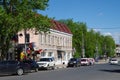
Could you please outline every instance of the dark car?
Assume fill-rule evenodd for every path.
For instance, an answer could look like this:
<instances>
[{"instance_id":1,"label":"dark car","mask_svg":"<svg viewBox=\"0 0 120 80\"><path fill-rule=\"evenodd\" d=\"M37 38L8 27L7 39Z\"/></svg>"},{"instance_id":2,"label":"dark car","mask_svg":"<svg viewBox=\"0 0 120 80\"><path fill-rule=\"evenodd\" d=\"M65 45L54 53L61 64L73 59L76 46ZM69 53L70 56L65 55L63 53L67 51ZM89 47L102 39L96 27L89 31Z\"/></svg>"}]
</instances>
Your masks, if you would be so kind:
<instances>
[{"instance_id":1,"label":"dark car","mask_svg":"<svg viewBox=\"0 0 120 80\"><path fill-rule=\"evenodd\" d=\"M34 71L37 72L39 67L39 66L35 60L26 60L22 62L27 63L30 65L30 69L32 70L36 70Z\"/></svg>"},{"instance_id":2,"label":"dark car","mask_svg":"<svg viewBox=\"0 0 120 80\"><path fill-rule=\"evenodd\" d=\"M29 72L30 71L30 67L29 64L21 62L22 61L9 60L11 61L0 61L0 74L16 74L21 75L25 73L25 72Z\"/></svg>"},{"instance_id":3,"label":"dark car","mask_svg":"<svg viewBox=\"0 0 120 80\"><path fill-rule=\"evenodd\" d=\"M71 58L68 63L67 67L80 67L81 63L80 65L80 59L78 58Z\"/></svg>"}]
</instances>

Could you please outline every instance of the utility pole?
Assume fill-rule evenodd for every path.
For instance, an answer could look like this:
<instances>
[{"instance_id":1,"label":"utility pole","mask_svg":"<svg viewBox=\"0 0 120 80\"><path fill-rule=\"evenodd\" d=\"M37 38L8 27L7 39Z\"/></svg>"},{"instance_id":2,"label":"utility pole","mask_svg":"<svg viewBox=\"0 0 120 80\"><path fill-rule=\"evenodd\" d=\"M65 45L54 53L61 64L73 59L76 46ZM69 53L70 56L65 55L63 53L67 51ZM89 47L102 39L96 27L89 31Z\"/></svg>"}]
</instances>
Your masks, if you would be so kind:
<instances>
[{"instance_id":1,"label":"utility pole","mask_svg":"<svg viewBox=\"0 0 120 80\"><path fill-rule=\"evenodd\" d=\"M97 33L96 35L96 44L95 55L95 59L98 63L98 54L99 56L98 51L98 42Z\"/></svg>"},{"instance_id":2,"label":"utility pole","mask_svg":"<svg viewBox=\"0 0 120 80\"><path fill-rule=\"evenodd\" d=\"M27 41L26 34L27 36L26 30L25 28L24 33L25 43L24 47L25 49L24 50L26 55L27 45Z\"/></svg>"},{"instance_id":3,"label":"utility pole","mask_svg":"<svg viewBox=\"0 0 120 80\"><path fill-rule=\"evenodd\" d=\"M85 56L85 52L84 43L84 36L82 31L82 58L86 57Z\"/></svg>"},{"instance_id":4,"label":"utility pole","mask_svg":"<svg viewBox=\"0 0 120 80\"><path fill-rule=\"evenodd\" d=\"M95 58L97 62L98 60L98 43L96 43L96 55Z\"/></svg>"}]
</instances>

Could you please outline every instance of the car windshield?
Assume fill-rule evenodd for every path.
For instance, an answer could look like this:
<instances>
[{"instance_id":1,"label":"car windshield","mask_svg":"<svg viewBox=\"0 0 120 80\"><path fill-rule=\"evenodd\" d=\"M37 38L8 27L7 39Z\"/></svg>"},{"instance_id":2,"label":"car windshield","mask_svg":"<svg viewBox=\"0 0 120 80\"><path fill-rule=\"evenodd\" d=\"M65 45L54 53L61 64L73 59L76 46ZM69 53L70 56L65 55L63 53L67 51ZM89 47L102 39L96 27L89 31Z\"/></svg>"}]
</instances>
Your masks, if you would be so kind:
<instances>
[{"instance_id":1,"label":"car windshield","mask_svg":"<svg viewBox=\"0 0 120 80\"><path fill-rule=\"evenodd\" d=\"M113 59L110 61L117 61L117 59Z\"/></svg>"},{"instance_id":2,"label":"car windshield","mask_svg":"<svg viewBox=\"0 0 120 80\"><path fill-rule=\"evenodd\" d=\"M70 59L70 61L77 61L75 60L77 59L74 58Z\"/></svg>"},{"instance_id":3,"label":"car windshield","mask_svg":"<svg viewBox=\"0 0 120 80\"><path fill-rule=\"evenodd\" d=\"M40 61L50 61L50 58L41 58Z\"/></svg>"},{"instance_id":4,"label":"car windshield","mask_svg":"<svg viewBox=\"0 0 120 80\"><path fill-rule=\"evenodd\" d=\"M81 59L81 61L88 61L85 59Z\"/></svg>"}]
</instances>

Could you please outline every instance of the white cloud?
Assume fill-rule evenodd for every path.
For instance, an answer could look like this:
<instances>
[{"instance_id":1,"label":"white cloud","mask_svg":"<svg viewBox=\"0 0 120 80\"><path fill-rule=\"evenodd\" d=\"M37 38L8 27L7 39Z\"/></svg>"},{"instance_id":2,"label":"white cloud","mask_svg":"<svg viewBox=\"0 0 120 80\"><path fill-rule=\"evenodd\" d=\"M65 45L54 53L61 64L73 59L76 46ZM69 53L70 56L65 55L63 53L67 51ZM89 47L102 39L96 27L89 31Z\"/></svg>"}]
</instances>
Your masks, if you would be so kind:
<instances>
[{"instance_id":1,"label":"white cloud","mask_svg":"<svg viewBox=\"0 0 120 80\"><path fill-rule=\"evenodd\" d=\"M113 35L109 32L104 33L105 36L110 35L111 36Z\"/></svg>"},{"instance_id":2,"label":"white cloud","mask_svg":"<svg viewBox=\"0 0 120 80\"><path fill-rule=\"evenodd\" d=\"M100 32L102 30L100 29L92 29L96 32Z\"/></svg>"},{"instance_id":3,"label":"white cloud","mask_svg":"<svg viewBox=\"0 0 120 80\"><path fill-rule=\"evenodd\" d=\"M108 35L112 36L116 44L120 44L120 33L119 32L115 32L109 33L111 32L107 32L102 34L106 36L107 35Z\"/></svg>"},{"instance_id":4,"label":"white cloud","mask_svg":"<svg viewBox=\"0 0 120 80\"><path fill-rule=\"evenodd\" d=\"M120 44L120 33L118 32L114 32L116 33L112 33L112 36L117 44Z\"/></svg>"}]
</instances>

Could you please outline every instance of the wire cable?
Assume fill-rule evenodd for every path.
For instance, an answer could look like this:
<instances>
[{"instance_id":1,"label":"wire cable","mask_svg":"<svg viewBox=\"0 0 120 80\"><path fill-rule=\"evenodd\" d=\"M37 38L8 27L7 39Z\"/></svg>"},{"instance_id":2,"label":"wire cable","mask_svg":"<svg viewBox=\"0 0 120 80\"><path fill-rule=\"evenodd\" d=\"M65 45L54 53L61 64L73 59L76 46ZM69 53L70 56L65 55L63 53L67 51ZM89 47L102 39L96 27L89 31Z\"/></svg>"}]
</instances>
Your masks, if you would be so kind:
<instances>
[{"instance_id":1,"label":"wire cable","mask_svg":"<svg viewBox=\"0 0 120 80\"><path fill-rule=\"evenodd\" d=\"M93 28L87 27L90 29L120 29L120 27L116 27L112 28L114 27L110 28Z\"/></svg>"}]
</instances>

